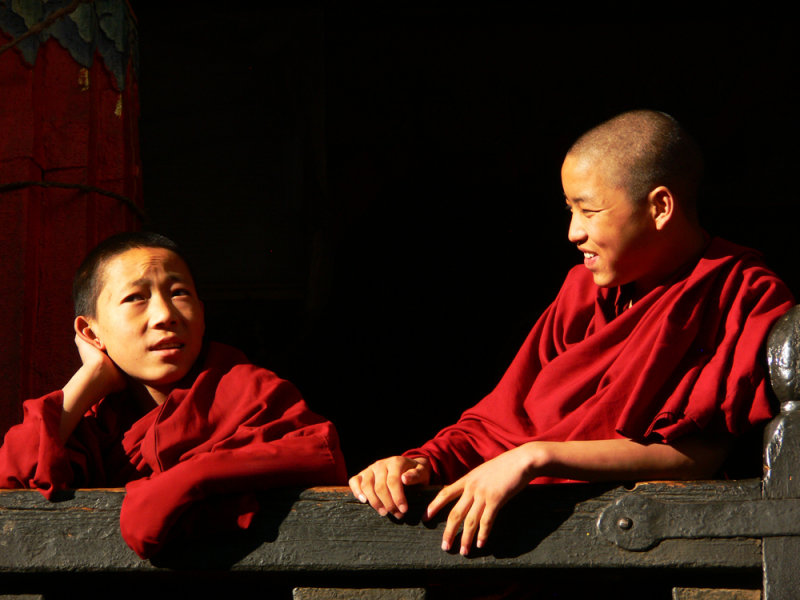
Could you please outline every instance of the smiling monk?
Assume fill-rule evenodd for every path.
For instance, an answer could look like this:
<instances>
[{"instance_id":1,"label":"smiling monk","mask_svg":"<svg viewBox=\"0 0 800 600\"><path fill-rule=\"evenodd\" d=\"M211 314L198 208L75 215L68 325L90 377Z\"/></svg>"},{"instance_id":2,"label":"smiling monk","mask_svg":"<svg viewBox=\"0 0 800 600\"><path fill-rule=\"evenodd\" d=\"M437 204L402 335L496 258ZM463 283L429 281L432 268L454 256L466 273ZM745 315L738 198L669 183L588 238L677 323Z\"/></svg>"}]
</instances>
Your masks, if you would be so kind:
<instances>
[{"instance_id":1,"label":"smiling monk","mask_svg":"<svg viewBox=\"0 0 800 600\"><path fill-rule=\"evenodd\" d=\"M483 547L501 506L528 484L582 481L710 478L731 466L734 441L774 415L762 364L763 346L771 324L795 303L787 287L762 263L757 252L708 235L697 221L696 203L703 162L696 145L672 117L652 110L621 114L584 134L567 153L561 173L566 205L571 214L568 237L583 255L583 264L571 269L556 299L541 316L495 390L421 447L376 462L349 480L354 495L381 513L401 518L408 509L404 485L447 483L427 508L428 519L452 502L442 541L442 549L450 551L461 528L460 553L467 554L473 544Z\"/></svg>"},{"instance_id":2,"label":"smiling monk","mask_svg":"<svg viewBox=\"0 0 800 600\"><path fill-rule=\"evenodd\" d=\"M342 484L347 477L336 431L331 423L310 411L294 386L265 369L251 365L239 350L204 340L204 311L190 271L174 242L160 235L145 232L120 234L102 242L85 260L74 279L75 339L83 364L63 389L25 403L23 422L9 430L0 449L0 488L37 488L48 498L66 488L127 486L121 512L121 532L127 544L143 558L155 555L170 538L248 527L259 508L255 492L283 485Z\"/></svg>"}]
</instances>

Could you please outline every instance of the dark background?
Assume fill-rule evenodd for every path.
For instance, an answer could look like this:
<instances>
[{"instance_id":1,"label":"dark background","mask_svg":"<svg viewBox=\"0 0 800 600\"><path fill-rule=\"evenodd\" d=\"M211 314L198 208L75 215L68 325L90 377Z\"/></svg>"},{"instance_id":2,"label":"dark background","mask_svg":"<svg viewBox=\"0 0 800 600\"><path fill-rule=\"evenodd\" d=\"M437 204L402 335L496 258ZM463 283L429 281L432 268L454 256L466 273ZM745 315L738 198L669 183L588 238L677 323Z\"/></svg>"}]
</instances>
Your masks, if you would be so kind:
<instances>
[{"instance_id":1,"label":"dark background","mask_svg":"<svg viewBox=\"0 0 800 600\"><path fill-rule=\"evenodd\" d=\"M192 258L207 307L210 336L243 348L252 359L296 383L312 407L337 423L351 472L378 458L422 443L492 389L541 310L552 300L567 269L581 259L565 238L568 221L558 175L564 152L580 133L628 108L653 108L672 113L694 134L706 151L708 176L701 216L708 230L764 251L770 264L798 291L793 242L798 213L796 96L798 43L792 22L590 22L549 18L522 4L485 3L449 10L402 4L376 10L347 3L301 3L292 8L213 2L159 3L132 1L138 20L140 51L141 137L147 226L175 238Z\"/></svg>"}]
</instances>

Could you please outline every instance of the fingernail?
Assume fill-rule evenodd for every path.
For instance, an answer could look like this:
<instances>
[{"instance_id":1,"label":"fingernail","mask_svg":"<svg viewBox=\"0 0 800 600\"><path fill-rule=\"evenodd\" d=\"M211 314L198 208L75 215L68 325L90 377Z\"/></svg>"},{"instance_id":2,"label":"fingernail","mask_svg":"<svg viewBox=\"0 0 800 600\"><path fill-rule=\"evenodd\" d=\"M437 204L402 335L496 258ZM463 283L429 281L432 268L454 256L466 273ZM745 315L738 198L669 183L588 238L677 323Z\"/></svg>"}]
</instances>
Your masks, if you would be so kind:
<instances>
[{"instance_id":1,"label":"fingernail","mask_svg":"<svg viewBox=\"0 0 800 600\"><path fill-rule=\"evenodd\" d=\"M447 552L448 551L450 550L450 545L447 541L443 541L441 546L442 550Z\"/></svg>"},{"instance_id":2,"label":"fingernail","mask_svg":"<svg viewBox=\"0 0 800 600\"><path fill-rule=\"evenodd\" d=\"M381 507L378 511L379 515L384 516L388 515L386 509L382 508Z\"/></svg>"},{"instance_id":3,"label":"fingernail","mask_svg":"<svg viewBox=\"0 0 800 600\"><path fill-rule=\"evenodd\" d=\"M462 545L460 549L460 553L462 556L466 556L468 553L468 547Z\"/></svg>"},{"instance_id":4,"label":"fingernail","mask_svg":"<svg viewBox=\"0 0 800 600\"><path fill-rule=\"evenodd\" d=\"M405 504L400 504L398 507L399 511L402 513L406 513L408 509L408 506Z\"/></svg>"},{"instance_id":5,"label":"fingernail","mask_svg":"<svg viewBox=\"0 0 800 600\"><path fill-rule=\"evenodd\" d=\"M361 494L358 496L358 500L362 503L366 503L367 501L367 499L365 495Z\"/></svg>"},{"instance_id":6,"label":"fingernail","mask_svg":"<svg viewBox=\"0 0 800 600\"><path fill-rule=\"evenodd\" d=\"M481 548L484 546L484 541L482 540L478 540L476 544L476 547L480 549Z\"/></svg>"}]
</instances>

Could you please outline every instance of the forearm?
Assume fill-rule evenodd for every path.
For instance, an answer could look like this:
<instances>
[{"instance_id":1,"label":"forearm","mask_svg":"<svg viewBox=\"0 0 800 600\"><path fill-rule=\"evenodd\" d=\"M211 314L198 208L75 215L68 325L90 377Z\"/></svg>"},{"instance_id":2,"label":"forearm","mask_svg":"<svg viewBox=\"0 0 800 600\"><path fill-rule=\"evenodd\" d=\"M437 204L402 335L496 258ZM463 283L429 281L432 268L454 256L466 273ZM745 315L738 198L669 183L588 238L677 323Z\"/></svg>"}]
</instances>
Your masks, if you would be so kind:
<instances>
[{"instance_id":1,"label":"forearm","mask_svg":"<svg viewBox=\"0 0 800 600\"><path fill-rule=\"evenodd\" d=\"M491 432L485 430L480 422L474 419L463 419L456 424L442 430L433 438L420 447L403 452L403 456L415 459L424 457L429 461L432 471L432 483L439 483L455 481L490 458L507 450L505 446L499 443Z\"/></svg>"},{"instance_id":2,"label":"forearm","mask_svg":"<svg viewBox=\"0 0 800 600\"><path fill-rule=\"evenodd\" d=\"M77 371L62 389L64 398L58 437L63 445L75 429L83 416L90 407L105 396L109 388L108 384L90 368L84 365Z\"/></svg>"},{"instance_id":3,"label":"forearm","mask_svg":"<svg viewBox=\"0 0 800 600\"><path fill-rule=\"evenodd\" d=\"M255 443L240 448L201 453L158 474L128 483L120 517L121 532L127 544L142 558L152 556L161 548L178 519L192 506L209 498L262 491L276 487L322 485L340 485L345 479L344 463L338 448L330 449L325 430L328 424L318 424L318 432L307 436L287 437L264 443ZM227 506L232 509L241 504L234 499ZM241 507L252 509L252 503L244 502ZM228 523L237 521L235 517L225 519Z\"/></svg>"},{"instance_id":4,"label":"forearm","mask_svg":"<svg viewBox=\"0 0 800 600\"><path fill-rule=\"evenodd\" d=\"M670 444L657 443L643 444L626 439L554 442L532 442L520 447L527 461L528 474L533 478L542 476L583 481L635 481L661 479L699 479L713 477L722 464L728 452L730 444L727 440L695 437L689 437Z\"/></svg>"},{"instance_id":5,"label":"forearm","mask_svg":"<svg viewBox=\"0 0 800 600\"><path fill-rule=\"evenodd\" d=\"M8 431L0 448L0 488L26 488L37 489L49 500L55 492L70 487L75 479L76 473L70 461L69 451L62 444L58 443L58 427L63 404L63 394L58 390L40 398L28 400L23 405L24 420Z\"/></svg>"}]
</instances>

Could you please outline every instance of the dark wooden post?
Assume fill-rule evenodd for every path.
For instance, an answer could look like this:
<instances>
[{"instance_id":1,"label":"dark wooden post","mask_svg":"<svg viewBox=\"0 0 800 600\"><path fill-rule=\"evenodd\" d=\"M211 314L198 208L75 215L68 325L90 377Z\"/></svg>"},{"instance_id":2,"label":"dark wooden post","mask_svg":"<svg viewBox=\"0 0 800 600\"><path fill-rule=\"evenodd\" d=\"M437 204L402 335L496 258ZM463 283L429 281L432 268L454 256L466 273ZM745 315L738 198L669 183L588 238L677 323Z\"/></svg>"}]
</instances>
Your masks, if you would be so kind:
<instances>
[{"instance_id":1,"label":"dark wooden post","mask_svg":"<svg viewBox=\"0 0 800 600\"><path fill-rule=\"evenodd\" d=\"M773 389L781 404L781 412L770 424L765 435L765 470L763 484L763 499L796 499L800 497L800 306L796 306L777 322L770 335L767 349L770 376ZM764 600L790 600L798 597L800 590L800 537L784 536L780 537L764 537L762 545L764 584Z\"/></svg>"}]
</instances>

